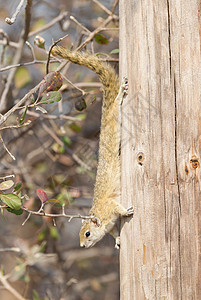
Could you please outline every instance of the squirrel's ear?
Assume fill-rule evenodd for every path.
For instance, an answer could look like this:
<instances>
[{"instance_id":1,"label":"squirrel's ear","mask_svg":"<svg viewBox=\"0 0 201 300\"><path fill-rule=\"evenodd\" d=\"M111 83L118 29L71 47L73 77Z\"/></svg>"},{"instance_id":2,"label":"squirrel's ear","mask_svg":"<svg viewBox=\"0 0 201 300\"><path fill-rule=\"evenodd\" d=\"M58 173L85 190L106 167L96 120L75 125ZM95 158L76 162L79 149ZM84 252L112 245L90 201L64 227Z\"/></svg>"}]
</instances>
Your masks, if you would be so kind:
<instances>
[{"instance_id":1,"label":"squirrel's ear","mask_svg":"<svg viewBox=\"0 0 201 300\"><path fill-rule=\"evenodd\" d=\"M96 217L93 217L91 220L95 225L99 227L101 224L100 220Z\"/></svg>"},{"instance_id":2,"label":"squirrel's ear","mask_svg":"<svg viewBox=\"0 0 201 300\"><path fill-rule=\"evenodd\" d=\"M84 223L85 219L82 219L82 225Z\"/></svg>"}]
</instances>

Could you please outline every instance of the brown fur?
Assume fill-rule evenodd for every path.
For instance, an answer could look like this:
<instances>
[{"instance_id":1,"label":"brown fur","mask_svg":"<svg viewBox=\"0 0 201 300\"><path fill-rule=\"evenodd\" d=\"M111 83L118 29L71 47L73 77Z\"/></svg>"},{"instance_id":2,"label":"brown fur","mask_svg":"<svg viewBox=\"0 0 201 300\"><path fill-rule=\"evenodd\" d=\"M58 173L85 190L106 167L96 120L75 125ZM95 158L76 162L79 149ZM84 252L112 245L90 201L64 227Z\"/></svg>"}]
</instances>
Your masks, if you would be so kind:
<instances>
[{"instance_id":1,"label":"brown fur","mask_svg":"<svg viewBox=\"0 0 201 300\"><path fill-rule=\"evenodd\" d=\"M119 103L115 100L117 96L119 88L118 78L114 70L111 66L100 61L97 57L84 52L82 53L70 51L62 47L55 46L52 50L52 54L57 55L69 61L86 67L92 70L98 75L100 80L103 85L103 97L102 112L100 136L99 149L99 155L96 179L93 204L89 214L98 218L101 225L99 226L88 220L84 222L80 232L80 242L81 246L89 247L92 246L106 234L104 233L111 231L119 214L124 215L128 215L128 211L118 204L120 195L120 159L119 155L120 137ZM90 237L87 239L85 235L86 231L90 231Z\"/></svg>"}]
</instances>

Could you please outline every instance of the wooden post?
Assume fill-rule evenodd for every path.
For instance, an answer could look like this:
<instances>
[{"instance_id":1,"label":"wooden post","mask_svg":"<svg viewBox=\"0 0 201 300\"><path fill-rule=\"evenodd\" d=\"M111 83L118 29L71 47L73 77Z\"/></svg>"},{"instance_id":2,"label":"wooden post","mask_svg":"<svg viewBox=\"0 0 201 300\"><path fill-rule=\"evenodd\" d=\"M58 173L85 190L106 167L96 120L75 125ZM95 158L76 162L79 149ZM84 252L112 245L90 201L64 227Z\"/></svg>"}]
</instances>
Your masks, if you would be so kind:
<instances>
[{"instance_id":1,"label":"wooden post","mask_svg":"<svg viewBox=\"0 0 201 300\"><path fill-rule=\"evenodd\" d=\"M201 4L196 0L143 0L120 0L120 66L121 76L127 75L129 83L129 94L122 107L122 204L126 207L133 205L135 209L134 217L124 223L121 233L120 268L120 280L121 300L162 299L176 300L181 299L201 299L201 175L200 171L201 137L201 69L200 41L201 37L200 10Z\"/></svg>"}]
</instances>

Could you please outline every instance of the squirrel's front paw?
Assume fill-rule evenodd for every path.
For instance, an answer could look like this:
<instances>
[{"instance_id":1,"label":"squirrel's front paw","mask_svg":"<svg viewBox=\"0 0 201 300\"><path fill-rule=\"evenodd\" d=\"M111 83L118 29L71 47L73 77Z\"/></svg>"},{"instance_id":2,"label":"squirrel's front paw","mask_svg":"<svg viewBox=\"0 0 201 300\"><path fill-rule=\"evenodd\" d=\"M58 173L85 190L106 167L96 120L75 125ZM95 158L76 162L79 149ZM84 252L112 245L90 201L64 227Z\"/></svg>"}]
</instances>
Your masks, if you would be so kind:
<instances>
[{"instance_id":1,"label":"squirrel's front paw","mask_svg":"<svg viewBox=\"0 0 201 300\"><path fill-rule=\"evenodd\" d=\"M119 250L120 248L120 236L118 236L117 238L116 236L115 243L115 248Z\"/></svg>"},{"instance_id":2,"label":"squirrel's front paw","mask_svg":"<svg viewBox=\"0 0 201 300\"><path fill-rule=\"evenodd\" d=\"M127 216L130 216L134 214L134 208L133 207L129 207L127 210Z\"/></svg>"}]
</instances>

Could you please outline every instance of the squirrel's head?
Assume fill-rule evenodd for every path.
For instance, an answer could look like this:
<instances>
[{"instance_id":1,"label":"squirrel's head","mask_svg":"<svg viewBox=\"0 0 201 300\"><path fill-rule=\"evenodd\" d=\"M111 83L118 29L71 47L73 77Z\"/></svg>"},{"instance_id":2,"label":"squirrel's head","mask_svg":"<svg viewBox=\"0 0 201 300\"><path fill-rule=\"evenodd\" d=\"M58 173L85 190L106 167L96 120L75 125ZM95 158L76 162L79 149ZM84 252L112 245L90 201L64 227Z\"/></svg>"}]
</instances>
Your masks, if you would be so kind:
<instances>
[{"instance_id":1,"label":"squirrel's head","mask_svg":"<svg viewBox=\"0 0 201 300\"><path fill-rule=\"evenodd\" d=\"M79 236L80 236L80 246L88 248L94 246L98 241L102 239L105 234L104 228L102 227L101 226L99 219L95 218L91 219L83 221L83 224L81 228Z\"/></svg>"}]
</instances>

